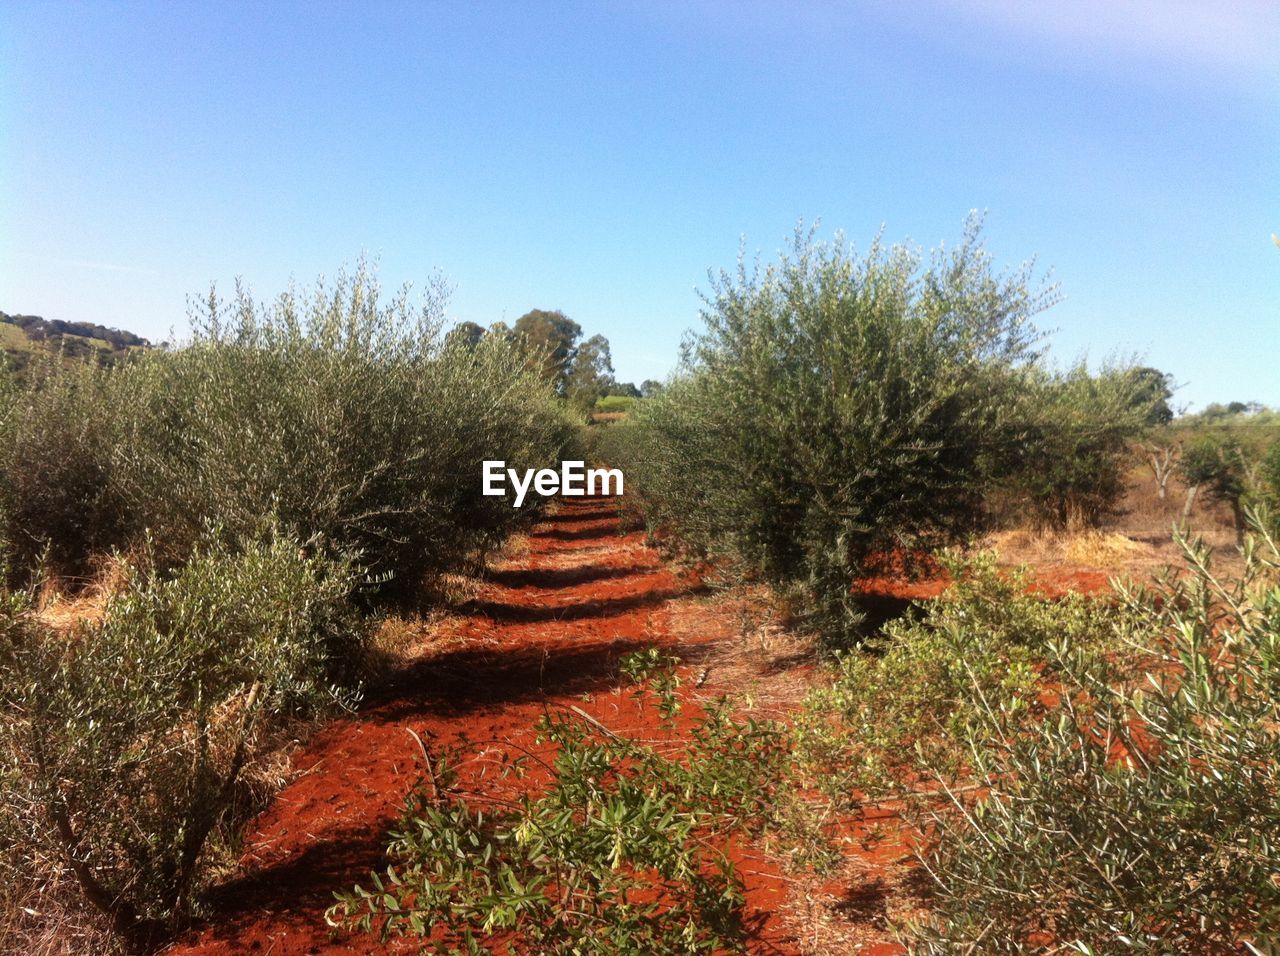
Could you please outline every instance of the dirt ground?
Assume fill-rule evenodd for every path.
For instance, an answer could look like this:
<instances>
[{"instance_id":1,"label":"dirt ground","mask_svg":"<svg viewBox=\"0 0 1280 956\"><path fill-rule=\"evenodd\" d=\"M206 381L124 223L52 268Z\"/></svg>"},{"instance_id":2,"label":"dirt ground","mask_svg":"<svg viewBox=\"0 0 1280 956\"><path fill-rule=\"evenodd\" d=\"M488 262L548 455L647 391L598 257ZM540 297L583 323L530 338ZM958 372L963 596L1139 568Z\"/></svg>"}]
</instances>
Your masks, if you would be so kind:
<instances>
[{"instance_id":1,"label":"dirt ground","mask_svg":"<svg viewBox=\"0 0 1280 956\"><path fill-rule=\"evenodd\" d=\"M356 713L321 730L292 760L296 776L248 831L239 874L215 893L207 919L166 951L171 954L411 952L419 943L405 940L384 947L372 936L332 934L322 918L335 890L348 888L380 865L388 833L418 775L411 729L433 746L468 745L496 757L499 750L532 745L534 723L547 707L576 705L611 728L632 733L652 721L619 686L616 667L622 655L650 646L664 647L685 659L685 685L691 695L717 694L716 671L741 682L741 662L725 652L725 642L740 634L741 616L711 606L717 599L693 573L676 571L647 546L641 533L621 533L615 509L604 501L571 502L529 535L526 546L495 566L477 593L456 612L423 628L416 660ZM746 881L752 952L778 954L805 952L794 921L794 883L765 852L749 847L735 856ZM897 948L868 946L862 953L897 952ZM873 927L868 944L889 939ZM484 791L484 772L469 784ZM778 667L802 666L796 658Z\"/></svg>"},{"instance_id":2,"label":"dirt ground","mask_svg":"<svg viewBox=\"0 0 1280 956\"><path fill-rule=\"evenodd\" d=\"M506 783L486 771L502 753L535 746L533 725L548 708L575 705L612 729L641 736L653 732L657 714L640 709L618 681L617 661L628 653L655 645L683 659L684 694L695 699L731 694L742 706L769 717L786 716L821 676L810 649L775 620L764 596L747 589L716 591L693 570L676 568L646 544L643 533L623 531L613 504L599 499L568 502L497 562L470 595L450 612L423 622L398 622L396 639L409 662L355 713L324 728L293 756L293 780L248 830L238 874L214 893L207 918L165 952L171 955L416 952L421 941L395 941L383 947L374 937L331 932L322 919L335 890L346 889L380 866L387 835L419 773L411 730L433 747L464 746L480 756L468 787L494 796ZM745 847L733 853L746 881L750 951L769 954L860 953L871 956L903 952L892 940L888 923L921 905L923 887L910 853L910 836L890 809L878 808L843 825L847 864L825 881L788 872L766 847ZM1048 593L1105 588L1112 573L1141 575L1173 556L1163 541L1113 531L1087 538L1042 538L1014 532L990 540L1006 562L1034 561L1036 586ZM890 570L859 585L873 615L886 620L947 586L941 576L906 582Z\"/></svg>"}]
</instances>

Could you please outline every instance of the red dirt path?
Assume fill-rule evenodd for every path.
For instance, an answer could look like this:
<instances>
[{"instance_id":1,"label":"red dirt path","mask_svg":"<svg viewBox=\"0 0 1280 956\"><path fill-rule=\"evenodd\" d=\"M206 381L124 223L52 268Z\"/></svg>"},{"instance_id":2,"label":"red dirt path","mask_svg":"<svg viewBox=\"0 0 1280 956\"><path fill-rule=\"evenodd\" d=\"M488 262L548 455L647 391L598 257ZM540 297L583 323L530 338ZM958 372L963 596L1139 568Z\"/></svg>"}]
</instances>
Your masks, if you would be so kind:
<instances>
[{"instance_id":1,"label":"red dirt path","mask_svg":"<svg viewBox=\"0 0 1280 956\"><path fill-rule=\"evenodd\" d=\"M569 503L529 536L529 551L493 570L478 596L433 639L432 650L353 715L320 731L293 760L298 775L249 829L239 876L214 894L210 918L166 951L170 955L416 952L421 941L400 941L384 947L371 935L331 933L322 916L337 889L347 889L381 864L387 833L417 777L411 728L436 748L459 744L502 749L501 741L532 743L532 725L548 706L575 704L616 730L644 726L632 698L618 691L617 666L620 656L648 646L669 646L691 663L722 634L682 635L677 648L668 625L673 605L698 593L699 582L676 573L645 545L641 534L621 534L615 510L606 501L586 500ZM798 953L779 915L787 888L775 865L751 850L735 855L746 882L752 953ZM476 786L487 785L482 770Z\"/></svg>"}]
</instances>

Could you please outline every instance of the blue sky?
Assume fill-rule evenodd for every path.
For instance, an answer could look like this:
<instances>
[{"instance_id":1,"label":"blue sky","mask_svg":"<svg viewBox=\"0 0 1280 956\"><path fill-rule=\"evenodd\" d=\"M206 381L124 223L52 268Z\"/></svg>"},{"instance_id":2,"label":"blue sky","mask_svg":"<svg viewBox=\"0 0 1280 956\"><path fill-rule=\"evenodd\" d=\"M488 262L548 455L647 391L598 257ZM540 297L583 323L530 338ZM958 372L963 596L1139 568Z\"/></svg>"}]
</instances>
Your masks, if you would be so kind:
<instances>
[{"instance_id":1,"label":"blue sky","mask_svg":"<svg viewBox=\"0 0 1280 956\"><path fill-rule=\"evenodd\" d=\"M185 328L185 297L241 276L261 298L367 255L378 258L383 284L422 283L438 268L455 287L449 316L489 324L535 307L558 308L610 340L621 379L662 378L674 363L682 330L696 325L708 268L732 267L740 244L772 258L802 217L865 244L876 232L929 247L958 237L969 209L986 209L989 249L1010 267L1033 255L1060 282L1066 300L1040 318L1060 359L1137 352L1184 383L1179 401L1256 400L1280 406L1280 251L1269 240L1280 225L1280 8L1270 0L1081 0L1053 5L997 0L841 3L675 2L361 4L5 3L0 6L0 309L124 327L158 339Z\"/></svg>"}]
</instances>

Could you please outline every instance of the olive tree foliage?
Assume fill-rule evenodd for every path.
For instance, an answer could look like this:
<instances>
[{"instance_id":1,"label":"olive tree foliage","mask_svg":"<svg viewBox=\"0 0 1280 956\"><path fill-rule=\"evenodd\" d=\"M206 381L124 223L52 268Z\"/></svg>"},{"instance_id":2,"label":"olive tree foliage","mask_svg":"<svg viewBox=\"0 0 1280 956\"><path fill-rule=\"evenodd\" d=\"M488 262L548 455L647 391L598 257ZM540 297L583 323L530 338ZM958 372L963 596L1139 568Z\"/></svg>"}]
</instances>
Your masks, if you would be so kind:
<instances>
[{"instance_id":1,"label":"olive tree foliage","mask_svg":"<svg viewBox=\"0 0 1280 956\"><path fill-rule=\"evenodd\" d=\"M213 290L192 306L190 342L175 350L151 350L111 369L60 365L22 394L0 464L15 503L8 524L24 567L47 550L57 570L78 573L96 553L130 544L151 530L162 561L177 565L190 553L213 523L231 540L251 539L269 515L311 551L354 557L391 592L411 590L426 575L453 567L466 556L497 542L529 514L480 493L481 461L501 457L517 468L544 467L557 461L573 427L558 408L552 390L527 363L517 343L495 334L474 341L444 335L441 322L447 290L438 280L415 302L407 287L387 297L364 262L355 270L261 304L240 286L229 301Z\"/></svg>"},{"instance_id":2,"label":"olive tree foliage","mask_svg":"<svg viewBox=\"0 0 1280 956\"><path fill-rule=\"evenodd\" d=\"M741 256L736 272L713 275L703 314L705 328L686 341L683 370L662 393L637 408L624 455L652 522L665 525L702 550L735 556L751 571L802 593L811 621L838 644L856 639L861 616L849 588L877 552L905 553L962 540L984 524L984 492L993 476L1011 467L1010 454L1022 433L1015 398L1036 357L1032 317L1055 301L1054 287L1033 287L1033 265L998 274L983 245L980 219L973 217L957 247L938 249L926 263L917 250L876 240L861 256L840 236L826 243L800 228L777 264L749 266Z\"/></svg>"},{"instance_id":3,"label":"olive tree foliage","mask_svg":"<svg viewBox=\"0 0 1280 956\"><path fill-rule=\"evenodd\" d=\"M1125 479L1133 442L1163 417L1164 400L1149 376L1129 363L1113 361L1094 374L1081 362L1062 373L1039 370L1028 377L1017 399L1027 427L1017 453L1021 460L1011 482L1036 521L1055 528L1091 527L1115 513L1126 486Z\"/></svg>"},{"instance_id":4,"label":"olive tree foliage","mask_svg":"<svg viewBox=\"0 0 1280 956\"><path fill-rule=\"evenodd\" d=\"M0 415L0 531L12 550L12 571L16 573L44 560L65 575L80 576L90 572L92 557L123 543L130 526L129 508L113 478L112 457L118 435L117 397L110 387L112 372L88 361L63 362L57 354L38 357L30 366L24 387L12 387Z\"/></svg>"},{"instance_id":5,"label":"olive tree foliage","mask_svg":"<svg viewBox=\"0 0 1280 956\"><path fill-rule=\"evenodd\" d=\"M973 717L958 736L974 786L947 791L951 800L922 823L933 842L920 855L935 884L932 909L913 929L913 951L924 954L1057 952L1102 953L1274 953L1280 940L1280 846L1280 802L1280 553L1263 514L1254 514L1240 575L1225 575L1211 567L1209 546L1177 536L1185 565L1148 588L1121 587L1114 635L1092 647L1082 644L1064 619L1049 631L1043 671L1054 675L1052 702L1042 710L1004 689L986 693L966 664L970 686L960 692ZM1062 618L1062 606L1054 605L1043 614Z\"/></svg>"},{"instance_id":6,"label":"olive tree foliage","mask_svg":"<svg viewBox=\"0 0 1280 956\"><path fill-rule=\"evenodd\" d=\"M1262 459L1261 468L1261 477L1264 493L1275 501L1280 503L1280 438L1270 445Z\"/></svg>"},{"instance_id":7,"label":"olive tree foliage","mask_svg":"<svg viewBox=\"0 0 1280 956\"><path fill-rule=\"evenodd\" d=\"M504 458L515 467L541 467L555 461L568 428L551 403L550 396L511 344L487 337L469 351L445 347L440 323L447 290L436 282L416 304L406 288L384 301L375 277L363 265L352 274L340 274L332 287L320 282L309 296L291 290L264 307L239 288L229 304L212 293L191 318L195 337L187 348L132 367L129 377L149 404L132 422L139 429L122 444L133 457L121 462L121 477L132 500L152 502L150 519L166 531L159 539L167 548L197 539L210 516L237 534L249 534L262 514L276 514L289 533L326 552L359 554L370 571L412 588L424 573L446 569L472 548L495 542L509 529L511 509L498 500L481 497L478 476L484 458Z\"/></svg>"},{"instance_id":8,"label":"olive tree foliage","mask_svg":"<svg viewBox=\"0 0 1280 956\"><path fill-rule=\"evenodd\" d=\"M279 537L232 550L216 544L202 550L172 576L158 573L149 560L122 563L126 578L95 621L83 621L71 634L54 630L35 615L27 594L0 592L0 876L7 885L29 885L53 871L69 871L87 904L103 912L119 934L139 942L154 930L182 922L210 873L212 844L226 845L252 809L241 776L266 749L283 722L318 716L353 701L366 630L347 599L359 579L349 565L301 555L297 542Z\"/></svg>"}]
</instances>

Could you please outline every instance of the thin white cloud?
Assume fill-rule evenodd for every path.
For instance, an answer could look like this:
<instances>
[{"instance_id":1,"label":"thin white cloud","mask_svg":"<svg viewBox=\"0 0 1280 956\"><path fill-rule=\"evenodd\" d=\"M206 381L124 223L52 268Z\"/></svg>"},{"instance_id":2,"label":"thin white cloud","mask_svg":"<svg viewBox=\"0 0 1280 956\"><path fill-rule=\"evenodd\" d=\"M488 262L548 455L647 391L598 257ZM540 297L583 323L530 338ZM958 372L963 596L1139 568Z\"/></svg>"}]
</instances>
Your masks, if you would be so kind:
<instances>
[{"instance_id":1,"label":"thin white cloud","mask_svg":"<svg viewBox=\"0 0 1280 956\"><path fill-rule=\"evenodd\" d=\"M1057 2L1033 2L1029 0L936 0L944 8L968 21L983 24L1022 38L1046 42L1067 55L1093 60L1103 56L1174 66L1205 68L1231 73L1245 80L1280 73L1280 3L1275 0L1061 0Z\"/></svg>"}]
</instances>

